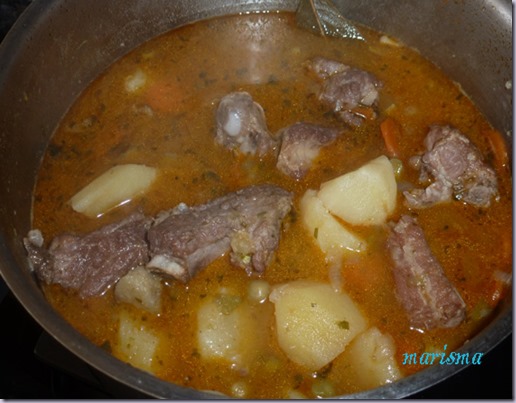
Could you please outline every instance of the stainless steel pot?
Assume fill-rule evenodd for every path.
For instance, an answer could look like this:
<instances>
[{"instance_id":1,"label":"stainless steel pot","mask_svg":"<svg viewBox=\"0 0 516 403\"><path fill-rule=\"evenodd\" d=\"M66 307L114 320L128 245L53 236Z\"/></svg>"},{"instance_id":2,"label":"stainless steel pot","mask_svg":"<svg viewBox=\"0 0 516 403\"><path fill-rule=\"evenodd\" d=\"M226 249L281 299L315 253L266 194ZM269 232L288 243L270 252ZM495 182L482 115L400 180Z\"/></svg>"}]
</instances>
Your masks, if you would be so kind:
<instances>
[{"instance_id":1,"label":"stainless steel pot","mask_svg":"<svg viewBox=\"0 0 516 403\"><path fill-rule=\"evenodd\" d=\"M122 363L88 341L57 314L46 301L28 268L22 241L31 224L31 196L39 163L49 139L61 118L81 91L112 62L151 37L183 24L212 16L265 9L296 10L298 0L227 0L130 0L105 2L98 0L35 0L7 36L0 48L0 173L0 267L2 276L16 297L45 330L71 351L100 372L149 396L168 398L214 398L219 396L182 387L161 381L146 373ZM510 0L473 0L469 1L435 0L391 0L336 1L336 5L347 17L398 38L434 62L463 87L496 128L507 136L509 144L512 131L512 10ZM356 398L398 398L407 396L436 384L463 369L459 366L434 366L389 386L349 396ZM500 306L493 320L484 330L465 345L460 352L487 352L512 332L512 294Z\"/></svg>"}]
</instances>

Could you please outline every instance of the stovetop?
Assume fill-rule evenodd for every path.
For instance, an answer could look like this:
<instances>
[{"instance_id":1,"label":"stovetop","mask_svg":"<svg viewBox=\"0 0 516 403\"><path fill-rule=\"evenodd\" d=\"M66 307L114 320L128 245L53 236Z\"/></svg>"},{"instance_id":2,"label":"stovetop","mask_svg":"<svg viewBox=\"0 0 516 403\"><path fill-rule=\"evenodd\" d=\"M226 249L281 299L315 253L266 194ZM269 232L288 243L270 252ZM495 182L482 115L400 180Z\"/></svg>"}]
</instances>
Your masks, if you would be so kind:
<instances>
[{"instance_id":1,"label":"stovetop","mask_svg":"<svg viewBox=\"0 0 516 403\"><path fill-rule=\"evenodd\" d=\"M0 399L93 399L130 398L129 392L124 386L107 388L90 367L65 349L43 330L24 309L8 289L0 276L0 320L2 331L0 335ZM513 399L512 337L508 337L488 354L483 356L481 365L473 365L441 383L411 397L415 399ZM24 9L30 4L32 0L0 0L0 42Z\"/></svg>"}]
</instances>

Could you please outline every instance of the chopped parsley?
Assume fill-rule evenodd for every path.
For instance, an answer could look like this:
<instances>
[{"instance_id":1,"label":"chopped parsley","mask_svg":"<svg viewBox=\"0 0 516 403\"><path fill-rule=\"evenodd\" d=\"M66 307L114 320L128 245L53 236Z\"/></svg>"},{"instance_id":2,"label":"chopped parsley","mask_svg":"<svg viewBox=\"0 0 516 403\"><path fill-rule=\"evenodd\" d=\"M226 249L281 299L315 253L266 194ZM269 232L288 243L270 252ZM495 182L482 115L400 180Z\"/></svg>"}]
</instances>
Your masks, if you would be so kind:
<instances>
[{"instance_id":1,"label":"chopped parsley","mask_svg":"<svg viewBox=\"0 0 516 403\"><path fill-rule=\"evenodd\" d=\"M337 326L342 329L349 330L349 322L345 320L342 320L337 322Z\"/></svg>"}]
</instances>

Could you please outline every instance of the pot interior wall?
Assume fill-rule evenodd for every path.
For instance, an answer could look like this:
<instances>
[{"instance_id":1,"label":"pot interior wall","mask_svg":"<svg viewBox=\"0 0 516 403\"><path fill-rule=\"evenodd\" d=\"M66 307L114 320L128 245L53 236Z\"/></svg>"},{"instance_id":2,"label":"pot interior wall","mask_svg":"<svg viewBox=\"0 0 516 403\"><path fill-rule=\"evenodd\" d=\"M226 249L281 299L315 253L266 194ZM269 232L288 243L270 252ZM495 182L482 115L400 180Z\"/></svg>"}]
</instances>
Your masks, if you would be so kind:
<instances>
[{"instance_id":1,"label":"pot interior wall","mask_svg":"<svg viewBox=\"0 0 516 403\"><path fill-rule=\"evenodd\" d=\"M88 342L57 315L44 299L27 266L22 239L31 226L31 196L39 163L49 139L61 118L82 90L111 63L141 43L176 26L211 16L264 9L295 10L298 1L208 0L204 1L168 0L107 2L100 7L92 7L89 1L56 0L32 4L0 47L0 154L0 191L2 195L0 206L0 266L3 277L24 306L46 330L72 351L96 368L133 387L158 397L203 397L186 388L178 388L137 370L128 371L127 367ZM467 1L369 0L360 2L350 1L335 1L340 10L349 18L398 38L408 45L418 49L461 85L497 129L506 135L512 131L512 13L510 1ZM430 368L425 378L404 379L399 388L386 389L362 396L400 397L431 385L454 371L450 368L442 372ZM511 330L509 298L500 313L500 319L484 331L483 344L488 349Z\"/></svg>"}]
</instances>

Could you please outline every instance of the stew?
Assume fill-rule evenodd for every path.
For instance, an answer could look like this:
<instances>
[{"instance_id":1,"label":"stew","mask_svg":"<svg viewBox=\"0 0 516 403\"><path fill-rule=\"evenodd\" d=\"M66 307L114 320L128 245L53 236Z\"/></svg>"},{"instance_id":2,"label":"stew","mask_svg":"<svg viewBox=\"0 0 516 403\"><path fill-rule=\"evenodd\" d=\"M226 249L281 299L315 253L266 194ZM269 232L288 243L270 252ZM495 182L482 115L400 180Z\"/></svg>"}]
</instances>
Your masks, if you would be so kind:
<instances>
[{"instance_id":1,"label":"stew","mask_svg":"<svg viewBox=\"0 0 516 403\"><path fill-rule=\"evenodd\" d=\"M512 178L502 138L458 86L416 51L382 34L359 26L365 40L323 38L296 27L293 13L267 13L224 17L199 22L173 30L140 46L112 65L87 88L60 123L43 158L34 194L33 227L41 232L40 246L46 248L60 234L90 234L88 249L102 243L95 231L123 220L142 223L144 258L148 241L154 256L152 270L144 270L147 260L132 260L131 278L109 279L105 288L93 287L82 293L75 282L61 283L39 274L47 299L79 332L120 359L170 382L242 398L330 397L359 391L392 382L426 368L431 362L407 359L407 354L450 353L474 335L486 324L510 288L512 252ZM264 256L265 266L250 261L257 253L245 227L229 223L215 258L203 265L189 252L181 252L188 270L177 276L178 261L159 245L158 222L175 230L208 205L211 212L192 227L199 228L221 218L224 203L235 203L242 191L246 198L237 212L253 207L254 193L272 198L256 216L259 223L275 221L267 236L280 236ZM79 210L73 196L113 167L151 168L141 174L150 182L110 208ZM457 149L449 146L453 140L466 146L480 168L469 167L458 181L445 164ZM338 81L338 91L348 84L363 91L358 102L333 100L330 84ZM253 128L251 142L234 141L231 132L242 126L246 115L266 132ZM410 237L416 256L398 256L395 234ZM150 289L151 300L140 300L133 284ZM340 249L329 226L352 242ZM236 110L230 95L244 101L254 112ZM381 203L379 214L364 213L362 205ZM134 173L118 178L117 186L137 181ZM452 140L427 140L432 129ZM439 187L438 198L420 195L427 190ZM433 261L428 276L420 259ZM402 288L425 290L409 296ZM431 293L444 289L445 298ZM103 262L115 268L115 258Z\"/></svg>"}]
</instances>

